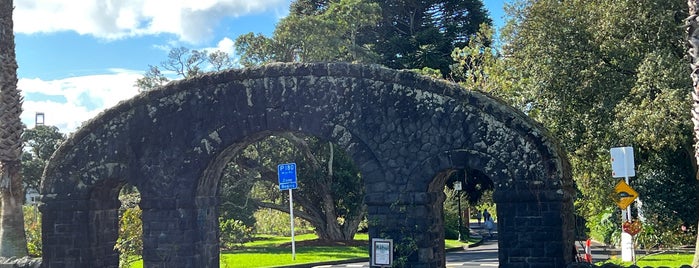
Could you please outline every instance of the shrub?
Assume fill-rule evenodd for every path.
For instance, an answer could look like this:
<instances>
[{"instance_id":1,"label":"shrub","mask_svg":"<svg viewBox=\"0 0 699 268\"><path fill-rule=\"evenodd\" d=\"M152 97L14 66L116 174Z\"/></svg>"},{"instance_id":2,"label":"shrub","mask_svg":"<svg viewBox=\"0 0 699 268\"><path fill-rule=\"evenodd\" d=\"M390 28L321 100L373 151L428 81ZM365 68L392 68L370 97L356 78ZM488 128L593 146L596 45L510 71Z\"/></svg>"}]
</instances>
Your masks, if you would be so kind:
<instances>
[{"instance_id":1,"label":"shrub","mask_svg":"<svg viewBox=\"0 0 699 268\"><path fill-rule=\"evenodd\" d=\"M458 225L458 214L454 211L444 210L444 223L445 239L458 239L459 234ZM464 237L461 238L466 238L466 228L463 228L462 230Z\"/></svg>"},{"instance_id":2,"label":"shrub","mask_svg":"<svg viewBox=\"0 0 699 268\"><path fill-rule=\"evenodd\" d=\"M245 225L242 221L234 219L227 219L219 218L220 230L220 237L219 239L221 247L225 250L233 249L240 246L244 243L252 240L253 236L253 228Z\"/></svg>"},{"instance_id":3,"label":"shrub","mask_svg":"<svg viewBox=\"0 0 699 268\"><path fill-rule=\"evenodd\" d=\"M27 205L23 207L24 217L25 232L27 240L27 247L29 255L35 257L40 257L42 254L41 224L41 214L36 206Z\"/></svg>"},{"instance_id":4,"label":"shrub","mask_svg":"<svg viewBox=\"0 0 699 268\"><path fill-rule=\"evenodd\" d=\"M594 239L602 242L608 245L619 245L620 239L620 233L621 229L620 225L619 214L615 211L619 209L609 209L599 214L594 216L586 222L590 230L590 236Z\"/></svg>"},{"instance_id":5,"label":"shrub","mask_svg":"<svg viewBox=\"0 0 699 268\"><path fill-rule=\"evenodd\" d=\"M260 209L253 214L256 220L255 229L256 233L261 234L269 234L273 235L286 236L290 235L290 214L270 209ZM313 233L313 227L306 221L295 216L294 223L295 234Z\"/></svg>"},{"instance_id":6,"label":"shrub","mask_svg":"<svg viewBox=\"0 0 699 268\"><path fill-rule=\"evenodd\" d=\"M120 252L120 267L130 267L131 263L137 260L138 256L142 256L143 246L143 242L142 235L143 231L142 226L142 211L138 206L131 208L126 208L123 212L122 216L119 222L119 235L115 245L114 249Z\"/></svg>"}]
</instances>

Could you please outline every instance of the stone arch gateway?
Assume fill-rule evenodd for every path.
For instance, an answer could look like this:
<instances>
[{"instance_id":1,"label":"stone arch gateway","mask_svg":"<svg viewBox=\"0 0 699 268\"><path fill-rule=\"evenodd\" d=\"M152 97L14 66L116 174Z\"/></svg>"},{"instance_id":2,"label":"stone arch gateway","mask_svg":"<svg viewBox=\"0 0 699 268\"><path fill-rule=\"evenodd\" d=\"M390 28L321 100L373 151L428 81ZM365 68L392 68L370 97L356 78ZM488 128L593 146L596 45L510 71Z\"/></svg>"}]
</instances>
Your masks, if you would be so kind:
<instances>
[{"instance_id":1,"label":"stone arch gateway","mask_svg":"<svg viewBox=\"0 0 699 268\"><path fill-rule=\"evenodd\" d=\"M118 267L118 256L113 247L117 237L118 191L126 183L136 186L141 194L145 267L219 267L216 189L225 163L247 144L270 134L286 131L301 132L331 141L346 150L358 166L365 181L365 201L369 208L370 237L391 238L397 243L411 244L395 254L411 267L445 267L442 219L443 181L439 174L451 169L468 168L487 174L494 182L499 224L499 261L501 267L562 267L573 261L574 234L573 207L574 187L567 158L543 129L523 114L482 93L405 71L390 70L382 67L341 63L296 64L269 64L263 67L228 71L176 82L121 103L97 116L70 137L55 153L45 171L41 189L43 267Z\"/></svg>"}]
</instances>

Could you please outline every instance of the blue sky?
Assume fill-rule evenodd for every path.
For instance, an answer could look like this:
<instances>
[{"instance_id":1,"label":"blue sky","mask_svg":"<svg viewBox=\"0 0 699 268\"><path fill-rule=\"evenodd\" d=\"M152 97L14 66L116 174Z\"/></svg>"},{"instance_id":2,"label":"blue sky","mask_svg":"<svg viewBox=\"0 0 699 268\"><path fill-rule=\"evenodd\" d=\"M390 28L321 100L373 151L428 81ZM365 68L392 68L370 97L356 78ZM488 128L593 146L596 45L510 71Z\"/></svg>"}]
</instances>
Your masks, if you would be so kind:
<instances>
[{"instance_id":1,"label":"blue sky","mask_svg":"<svg viewBox=\"0 0 699 268\"><path fill-rule=\"evenodd\" d=\"M101 111L137 94L137 90L133 85L149 64L154 66L165 59L170 48L183 46L193 49L218 49L234 55L233 42L238 35L250 32L270 34L278 20L288 14L289 0L121 0L117 1L103 0L78 1L68 0L15 0L14 23L19 82L18 86L25 97L22 119L25 124L33 127L35 113L44 112L46 124L58 126L64 133L73 132L84 122L95 116ZM502 26L504 0L483 0L497 27Z\"/></svg>"}]
</instances>

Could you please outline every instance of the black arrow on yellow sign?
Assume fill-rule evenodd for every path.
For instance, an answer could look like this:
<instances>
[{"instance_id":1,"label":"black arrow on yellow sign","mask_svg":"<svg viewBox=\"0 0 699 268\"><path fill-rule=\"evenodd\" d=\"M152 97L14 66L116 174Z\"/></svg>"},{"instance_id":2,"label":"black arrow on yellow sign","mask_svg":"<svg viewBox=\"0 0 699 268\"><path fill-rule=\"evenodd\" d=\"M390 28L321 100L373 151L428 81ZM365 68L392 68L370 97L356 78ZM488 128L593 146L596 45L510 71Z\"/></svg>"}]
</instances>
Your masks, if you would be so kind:
<instances>
[{"instance_id":1,"label":"black arrow on yellow sign","mask_svg":"<svg viewBox=\"0 0 699 268\"><path fill-rule=\"evenodd\" d=\"M640 195L633 189L622 179L616 184L615 189L616 194L615 201L621 209L625 209Z\"/></svg>"}]
</instances>

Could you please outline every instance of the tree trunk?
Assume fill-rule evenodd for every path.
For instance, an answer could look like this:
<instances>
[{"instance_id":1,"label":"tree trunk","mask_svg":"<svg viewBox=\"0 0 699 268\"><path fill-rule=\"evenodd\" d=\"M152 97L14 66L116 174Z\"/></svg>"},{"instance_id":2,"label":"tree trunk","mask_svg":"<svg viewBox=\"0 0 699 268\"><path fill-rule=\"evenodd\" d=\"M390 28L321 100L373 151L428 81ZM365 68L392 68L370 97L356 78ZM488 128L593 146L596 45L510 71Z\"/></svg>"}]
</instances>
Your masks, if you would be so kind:
<instances>
[{"instance_id":1,"label":"tree trunk","mask_svg":"<svg viewBox=\"0 0 699 268\"><path fill-rule=\"evenodd\" d=\"M24 198L21 173L22 134L23 126L20 118L22 99L17 88L17 63L16 63L12 16L13 12L13 0L0 0L0 199L2 206L0 210L0 257L28 256L24 227L22 206Z\"/></svg>"},{"instance_id":2,"label":"tree trunk","mask_svg":"<svg viewBox=\"0 0 699 268\"><path fill-rule=\"evenodd\" d=\"M0 162L0 185L0 197L2 208L0 211L0 257L11 257L15 256L19 257L28 255L25 235L22 206L24 198L20 172L21 168L21 161L15 161L13 162Z\"/></svg>"},{"instance_id":3,"label":"tree trunk","mask_svg":"<svg viewBox=\"0 0 699 268\"><path fill-rule=\"evenodd\" d=\"M690 66L692 71L690 76L693 82L693 88L692 95L693 101L691 114L694 125L694 154L695 162L699 163L699 0L688 0L688 4L689 16L686 21L687 33L687 40L689 44L688 52L691 60ZM695 246L695 250L692 267L699 267L699 233L698 231ZM699 180L699 173L695 169L695 174ZM696 190L699 196L699 189ZM699 228L699 223L697 225Z\"/></svg>"},{"instance_id":4,"label":"tree trunk","mask_svg":"<svg viewBox=\"0 0 699 268\"><path fill-rule=\"evenodd\" d=\"M329 142L329 159L327 165L327 169L328 171L324 183L319 184L318 186L321 190L322 202L323 202L322 206L325 216L325 225L322 231L320 230L315 230L321 240L345 240L342 236L340 225L337 219L337 214L334 205L334 199L332 195L330 187L333 183L333 164L334 152L332 143Z\"/></svg>"}]
</instances>

